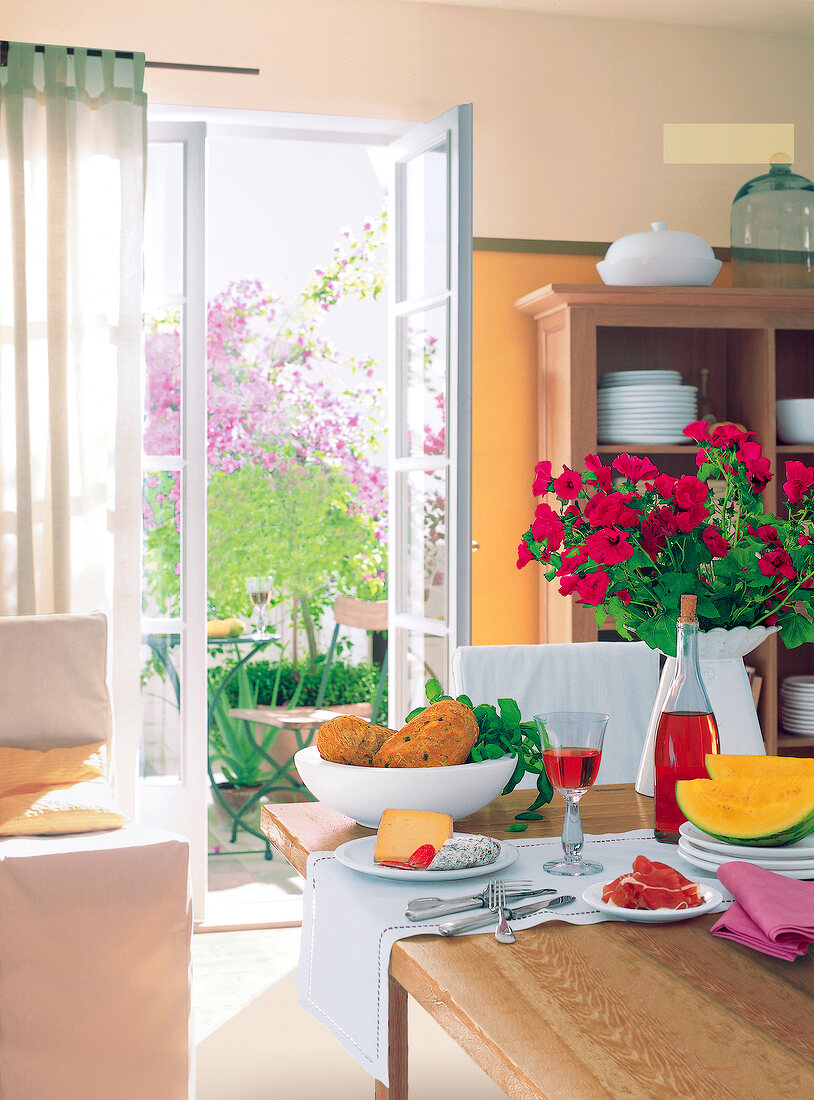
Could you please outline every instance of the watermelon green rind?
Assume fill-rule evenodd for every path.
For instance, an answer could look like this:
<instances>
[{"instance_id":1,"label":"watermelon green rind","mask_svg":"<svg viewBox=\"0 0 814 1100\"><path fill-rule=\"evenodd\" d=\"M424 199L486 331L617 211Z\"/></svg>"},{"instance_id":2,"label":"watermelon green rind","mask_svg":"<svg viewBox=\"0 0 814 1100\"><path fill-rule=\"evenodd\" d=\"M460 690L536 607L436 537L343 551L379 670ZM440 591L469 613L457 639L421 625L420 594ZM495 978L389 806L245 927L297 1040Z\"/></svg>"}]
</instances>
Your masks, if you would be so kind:
<instances>
[{"instance_id":1,"label":"watermelon green rind","mask_svg":"<svg viewBox=\"0 0 814 1100\"><path fill-rule=\"evenodd\" d=\"M814 832L814 777L789 776L777 777L679 780L676 784L676 798L684 816L704 833L725 842L761 847L778 847L797 842Z\"/></svg>"},{"instance_id":2,"label":"watermelon green rind","mask_svg":"<svg viewBox=\"0 0 814 1100\"><path fill-rule=\"evenodd\" d=\"M705 763L708 776L712 779L735 778L747 778L801 776L808 776L814 778L814 758L781 757L775 756L757 755L706 754Z\"/></svg>"}]
</instances>

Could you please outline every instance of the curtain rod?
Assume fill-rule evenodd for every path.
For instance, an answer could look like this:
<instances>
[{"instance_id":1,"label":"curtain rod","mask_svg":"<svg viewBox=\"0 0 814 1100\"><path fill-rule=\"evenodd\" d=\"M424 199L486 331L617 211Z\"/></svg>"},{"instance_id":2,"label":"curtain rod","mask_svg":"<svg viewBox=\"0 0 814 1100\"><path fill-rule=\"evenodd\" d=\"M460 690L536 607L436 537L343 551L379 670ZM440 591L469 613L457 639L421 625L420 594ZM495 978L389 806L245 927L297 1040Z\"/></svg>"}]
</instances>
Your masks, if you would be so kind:
<instances>
[{"instance_id":1,"label":"curtain rod","mask_svg":"<svg viewBox=\"0 0 814 1100\"><path fill-rule=\"evenodd\" d=\"M190 64L145 60L145 68L208 72L214 72L243 75L259 75L261 69L255 68L191 64ZM0 67L5 67L7 63L9 41L0 41ZM115 59L133 60L133 52L123 51L115 51ZM87 55L95 57L102 57L102 49L87 49ZM45 46L41 44L35 44L35 52L44 54ZM71 56L74 52L74 47L67 47L67 53Z\"/></svg>"}]
</instances>

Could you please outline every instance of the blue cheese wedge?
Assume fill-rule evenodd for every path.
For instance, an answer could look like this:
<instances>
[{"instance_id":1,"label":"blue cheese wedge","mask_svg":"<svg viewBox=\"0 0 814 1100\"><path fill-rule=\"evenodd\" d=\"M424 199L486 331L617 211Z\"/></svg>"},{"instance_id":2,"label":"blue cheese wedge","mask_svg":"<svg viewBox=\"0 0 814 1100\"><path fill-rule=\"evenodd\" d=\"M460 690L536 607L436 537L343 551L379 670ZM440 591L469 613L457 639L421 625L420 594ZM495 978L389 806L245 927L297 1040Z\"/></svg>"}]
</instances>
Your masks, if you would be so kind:
<instances>
[{"instance_id":1,"label":"blue cheese wedge","mask_svg":"<svg viewBox=\"0 0 814 1100\"><path fill-rule=\"evenodd\" d=\"M444 842L429 865L429 870L456 870L490 864L496 861L500 852L500 844L493 838L477 835L468 835L453 838Z\"/></svg>"}]
</instances>

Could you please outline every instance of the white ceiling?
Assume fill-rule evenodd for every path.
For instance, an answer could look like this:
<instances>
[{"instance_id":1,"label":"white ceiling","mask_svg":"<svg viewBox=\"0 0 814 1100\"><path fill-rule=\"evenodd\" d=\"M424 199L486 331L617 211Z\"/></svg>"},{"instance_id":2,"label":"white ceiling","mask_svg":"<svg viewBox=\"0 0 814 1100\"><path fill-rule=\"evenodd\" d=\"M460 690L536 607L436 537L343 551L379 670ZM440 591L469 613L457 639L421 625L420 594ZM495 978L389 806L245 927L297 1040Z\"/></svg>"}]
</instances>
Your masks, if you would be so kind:
<instances>
[{"instance_id":1,"label":"white ceiling","mask_svg":"<svg viewBox=\"0 0 814 1100\"><path fill-rule=\"evenodd\" d=\"M726 27L766 31L782 34L795 33L814 34L814 0L678 0L409 0L418 3L438 3L534 12L554 15L656 22L669 24Z\"/></svg>"}]
</instances>

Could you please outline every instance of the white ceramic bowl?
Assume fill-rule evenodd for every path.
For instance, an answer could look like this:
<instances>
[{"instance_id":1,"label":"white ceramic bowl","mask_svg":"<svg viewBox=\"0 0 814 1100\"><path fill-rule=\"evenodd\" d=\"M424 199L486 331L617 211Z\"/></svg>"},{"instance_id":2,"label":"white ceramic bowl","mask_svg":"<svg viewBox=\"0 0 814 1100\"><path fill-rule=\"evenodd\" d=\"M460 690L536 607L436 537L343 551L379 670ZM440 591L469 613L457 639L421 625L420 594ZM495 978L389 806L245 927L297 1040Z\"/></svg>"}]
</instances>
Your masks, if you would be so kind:
<instances>
[{"instance_id":1,"label":"white ceramic bowl","mask_svg":"<svg viewBox=\"0 0 814 1100\"><path fill-rule=\"evenodd\" d=\"M807 444L814 443L814 397L808 398L780 399L776 402L777 433L780 440L788 444Z\"/></svg>"},{"instance_id":2,"label":"white ceramic bowl","mask_svg":"<svg viewBox=\"0 0 814 1100\"><path fill-rule=\"evenodd\" d=\"M515 758L507 755L497 759L445 767L423 768L379 768L350 766L322 760L315 745L297 751L294 758L296 768L307 789L323 804L370 828L377 828L384 808L427 810L450 813L454 819L465 817L483 808L499 794L511 776L515 765Z\"/></svg>"}]
</instances>

